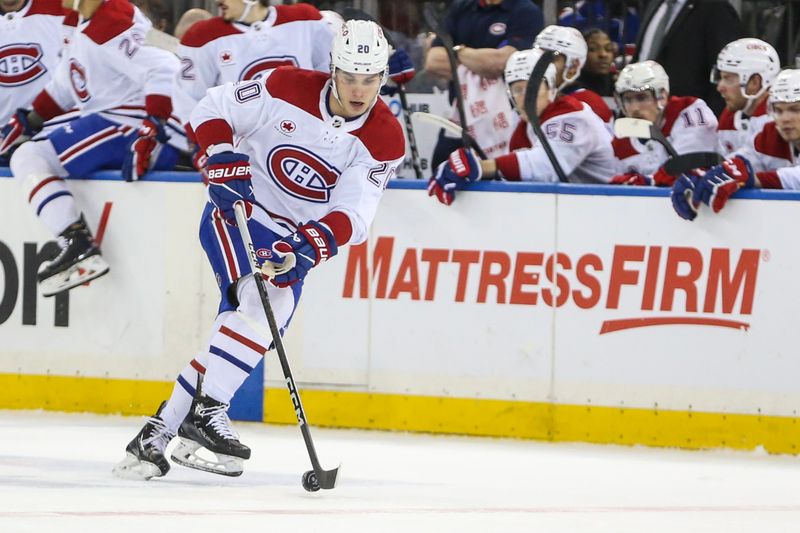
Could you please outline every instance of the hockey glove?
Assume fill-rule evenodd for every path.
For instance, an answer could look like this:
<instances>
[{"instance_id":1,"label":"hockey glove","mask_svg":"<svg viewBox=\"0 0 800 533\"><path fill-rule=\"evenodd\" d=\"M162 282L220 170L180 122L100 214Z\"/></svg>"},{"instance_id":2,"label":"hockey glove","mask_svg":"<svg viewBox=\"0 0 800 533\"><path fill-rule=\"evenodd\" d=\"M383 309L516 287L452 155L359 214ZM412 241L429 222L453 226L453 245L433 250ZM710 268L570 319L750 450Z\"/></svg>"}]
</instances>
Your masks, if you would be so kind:
<instances>
[{"instance_id":1,"label":"hockey glove","mask_svg":"<svg viewBox=\"0 0 800 533\"><path fill-rule=\"evenodd\" d=\"M28 110L19 108L14 114L9 121L0 131L0 155L5 154L15 147L28 140L37 133L30 125L28 118Z\"/></svg>"},{"instance_id":2,"label":"hockey glove","mask_svg":"<svg viewBox=\"0 0 800 533\"><path fill-rule=\"evenodd\" d=\"M304 279L310 269L329 259L337 254L338 248L332 233L325 225L315 221L311 221L299 227L296 232L274 243L272 247L274 255L264 263L261 268L263 274L269 278L272 284L278 287L286 287Z\"/></svg>"},{"instance_id":3,"label":"hockey glove","mask_svg":"<svg viewBox=\"0 0 800 533\"><path fill-rule=\"evenodd\" d=\"M634 172L614 176L609 183L619 185L642 186L648 186L653 185L653 180L647 176Z\"/></svg>"},{"instance_id":4,"label":"hockey glove","mask_svg":"<svg viewBox=\"0 0 800 533\"><path fill-rule=\"evenodd\" d=\"M725 206L728 199L741 188L753 188L755 181L755 174L749 161L742 156L735 156L708 170L695 187L694 196L694 202L699 205L700 201L710 206L716 214Z\"/></svg>"},{"instance_id":5,"label":"hockey glove","mask_svg":"<svg viewBox=\"0 0 800 533\"><path fill-rule=\"evenodd\" d=\"M122 166L122 177L128 182L139 180L155 163L160 153L162 147L169 139L163 121L153 116L148 116L143 121L129 145Z\"/></svg>"},{"instance_id":6,"label":"hockey glove","mask_svg":"<svg viewBox=\"0 0 800 533\"><path fill-rule=\"evenodd\" d=\"M673 185L671 195L672 204L674 209L679 216L686 220L692 221L696 218L699 205L693 198L697 184L701 177L693 174L683 174L677 178Z\"/></svg>"},{"instance_id":7,"label":"hockey glove","mask_svg":"<svg viewBox=\"0 0 800 533\"><path fill-rule=\"evenodd\" d=\"M474 182L480 180L482 176L482 171L479 159L473 151L460 148L449 156L447 161L442 162L438 167L435 175L429 182L428 190L429 196L436 196L441 203L449 206L454 201L456 185L461 182Z\"/></svg>"},{"instance_id":8,"label":"hockey glove","mask_svg":"<svg viewBox=\"0 0 800 533\"><path fill-rule=\"evenodd\" d=\"M254 198L251 180L251 168L249 162L249 156L232 152L223 152L209 157L207 162L208 186L208 192L209 198L223 218L229 223L235 225L235 217L233 205L236 201L243 201L248 219L252 213Z\"/></svg>"},{"instance_id":9,"label":"hockey glove","mask_svg":"<svg viewBox=\"0 0 800 533\"><path fill-rule=\"evenodd\" d=\"M412 60L405 50L401 49L396 49L390 57L388 62L389 78L398 86L404 85L413 79L415 75L415 69ZM393 96L397 89L393 87L385 85L381 88L381 94L389 96Z\"/></svg>"}]
</instances>

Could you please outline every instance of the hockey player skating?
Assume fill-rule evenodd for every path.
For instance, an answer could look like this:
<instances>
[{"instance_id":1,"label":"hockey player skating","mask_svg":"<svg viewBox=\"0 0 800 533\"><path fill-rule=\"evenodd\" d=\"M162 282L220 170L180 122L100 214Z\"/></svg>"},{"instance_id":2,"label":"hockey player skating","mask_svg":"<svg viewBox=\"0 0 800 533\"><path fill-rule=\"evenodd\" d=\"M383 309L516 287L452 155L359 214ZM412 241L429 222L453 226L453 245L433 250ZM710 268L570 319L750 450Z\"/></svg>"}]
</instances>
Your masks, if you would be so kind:
<instances>
[{"instance_id":1,"label":"hockey player skating","mask_svg":"<svg viewBox=\"0 0 800 533\"><path fill-rule=\"evenodd\" d=\"M385 186L403 160L405 148L401 126L377 94L387 78L388 45L379 27L370 21L348 21L333 39L331 75L288 67L278 68L258 80L211 88L192 114L191 123L201 147L208 154L209 201L201 219L200 239L220 286L221 300L207 349L180 372L171 396L126 447L126 458L113 470L119 476L143 479L165 475L170 467L164 448L177 433L181 440L171 454L173 461L197 469L227 475L239 475L251 450L239 441L226 413L232 396L271 345L263 308L238 229L232 226L234 203L243 201L251 217L248 226L263 272L270 277L269 297L279 326L285 331L299 298L304 278L311 268L335 256L343 245L364 241ZM215 459L204 458L196 452L202 447L215 455Z\"/></svg>"},{"instance_id":2,"label":"hockey player skating","mask_svg":"<svg viewBox=\"0 0 800 533\"><path fill-rule=\"evenodd\" d=\"M42 294L49 296L71 289L107 273L110 267L103 259L64 179L68 176L82 176L101 168L122 168L123 177L129 181L138 180L147 170L171 168L177 158L178 150L166 144L170 135L183 135L179 123L174 120L169 125L172 89L179 64L174 55L143 43L151 25L138 9L125 0L64 0L63 5L79 11L80 21L55 75L33 101L31 111L18 110L7 125L0 130L0 154L39 131L46 120L64 117L61 126L19 146L12 156L11 169L31 207L50 232L59 238L61 253L39 270L38 277ZM78 113L65 113L75 107Z\"/></svg>"}]
</instances>

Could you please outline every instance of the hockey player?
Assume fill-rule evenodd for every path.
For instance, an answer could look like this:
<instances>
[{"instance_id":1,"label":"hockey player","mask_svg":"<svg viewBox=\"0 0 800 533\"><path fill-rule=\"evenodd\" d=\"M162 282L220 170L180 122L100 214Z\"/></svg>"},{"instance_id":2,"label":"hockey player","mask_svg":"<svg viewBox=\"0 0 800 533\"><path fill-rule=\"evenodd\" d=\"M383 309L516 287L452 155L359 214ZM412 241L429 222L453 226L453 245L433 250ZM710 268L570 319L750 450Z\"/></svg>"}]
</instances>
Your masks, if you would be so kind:
<instances>
[{"instance_id":1,"label":"hockey player","mask_svg":"<svg viewBox=\"0 0 800 533\"><path fill-rule=\"evenodd\" d=\"M36 95L43 89L55 70L65 44L74 27L77 17L65 19L68 11L62 7L60 0L1 0L0 5L0 75L0 124L6 124L18 108L28 109ZM7 165L9 155L0 156L0 165Z\"/></svg>"},{"instance_id":2,"label":"hockey player","mask_svg":"<svg viewBox=\"0 0 800 533\"><path fill-rule=\"evenodd\" d=\"M478 181L483 177L499 176L510 181L527 181L550 182L558 181L558 176L544 149L538 142L526 117L524 97L531 72L542 53L540 49L513 52L505 67L505 78L510 97L522 119L512 137L511 144L517 150L494 159L481 160L470 150L460 149L452 153L448 159L440 164L428 187L429 196L435 196L442 204L449 205L454 201L456 188L459 183ZM615 163L610 143L611 137L604 124L588 105L570 96L556 97L556 68L552 63L547 69L539 90L536 112L556 158L570 181L582 183L605 183L609 175L608 169Z\"/></svg>"},{"instance_id":3,"label":"hockey player","mask_svg":"<svg viewBox=\"0 0 800 533\"><path fill-rule=\"evenodd\" d=\"M107 273L110 267L103 259L64 179L68 176L81 176L101 168L121 168L126 181L137 180L150 169L170 169L177 158L177 149L167 145L169 127L173 133L183 132L175 119L169 125L172 87L178 68L177 59L171 53L143 44L151 25L139 10L125 0L64 0L64 4L78 9L81 19L55 75L33 101L31 111L18 110L0 134L0 153L4 153L17 142L36 133L45 121L64 115L65 111L76 107L80 113L77 119L70 114L62 126L19 146L11 160L11 168L33 210L51 233L58 236L62 249L60 254L40 269L38 276L42 294L49 296L68 290Z\"/></svg>"},{"instance_id":4,"label":"hockey player","mask_svg":"<svg viewBox=\"0 0 800 533\"><path fill-rule=\"evenodd\" d=\"M760 132L765 124L771 120L767 110L767 101L769 89L780 70L779 56L772 46L761 40L753 38L743 38L730 43L723 48L718 55L716 65L712 68L711 79L725 102L725 106L719 118L718 132L719 150L720 154L728 154L747 145L751 138Z\"/></svg>"},{"instance_id":5,"label":"hockey player","mask_svg":"<svg viewBox=\"0 0 800 533\"><path fill-rule=\"evenodd\" d=\"M600 95L593 91L580 86L576 82L586 61L588 46L583 36L576 28L556 25L551 25L544 28L537 36L534 43L534 47L559 53L553 61L556 68L556 83L561 94L569 95L588 104L591 108L610 128L613 122L613 113Z\"/></svg>"},{"instance_id":6,"label":"hockey player","mask_svg":"<svg viewBox=\"0 0 800 533\"><path fill-rule=\"evenodd\" d=\"M620 108L627 117L647 120L658 126L678 154L694 152L715 152L717 147L717 119L704 101L693 96L683 97L670 96L669 79L663 68L656 62L648 60L626 66L621 72L615 84L616 97ZM667 174L662 167L669 157L665 147L652 140L643 141L631 138L613 138L613 148L621 173L612 179L612 184L671 186L675 178Z\"/></svg>"},{"instance_id":7,"label":"hockey player","mask_svg":"<svg viewBox=\"0 0 800 533\"><path fill-rule=\"evenodd\" d=\"M283 66L266 74L260 79L211 88L192 114L191 123L201 147L208 156L209 201L201 219L200 238L220 286L221 301L207 350L180 373L170 398L126 447L126 458L113 470L119 476L144 479L166 474L170 467L163 450L176 433L182 438L171 454L172 460L189 467L234 476L242 473L242 461L250 457L250 449L240 442L226 415L230 399L270 346L263 309L238 230L234 226L233 203L243 202L251 216L248 226L258 255L263 259L262 271L270 277L269 297L279 326L285 331L300 296L304 278L312 268L335 256L343 246L364 241L385 187L403 160L405 148L401 126L377 94L387 78L388 44L379 27L373 22L350 20L333 39L331 75ZM202 446L216 455L216 462L202 459L195 452Z\"/></svg>"},{"instance_id":8,"label":"hockey player","mask_svg":"<svg viewBox=\"0 0 800 533\"><path fill-rule=\"evenodd\" d=\"M784 70L776 78L770 90L768 101L769 114L774 121L766 124L747 146L736 151L726 161L704 172L698 171L682 175L674 184L672 192L673 206L678 215L687 220L695 220L701 202L707 205L716 213L723 209L728 199L739 189L757 187L763 188L800 190L800 70Z\"/></svg>"}]
</instances>

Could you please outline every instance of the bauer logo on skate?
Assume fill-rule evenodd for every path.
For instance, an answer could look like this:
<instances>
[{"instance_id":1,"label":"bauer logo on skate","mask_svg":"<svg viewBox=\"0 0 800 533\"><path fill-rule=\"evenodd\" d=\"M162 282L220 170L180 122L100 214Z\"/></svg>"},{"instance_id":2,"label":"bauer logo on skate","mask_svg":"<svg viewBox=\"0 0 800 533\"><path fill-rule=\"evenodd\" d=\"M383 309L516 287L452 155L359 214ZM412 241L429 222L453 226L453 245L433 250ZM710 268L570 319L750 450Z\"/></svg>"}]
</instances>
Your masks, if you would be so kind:
<instances>
[{"instance_id":1,"label":"bauer logo on skate","mask_svg":"<svg viewBox=\"0 0 800 533\"><path fill-rule=\"evenodd\" d=\"M369 264L366 244L349 247L342 298L368 298L369 285L368 274L372 270L373 297L377 299L404 299L414 301L445 301L558 307L571 306L584 310L602 309L629 316L603 320L599 330L600 334L634 328L671 324L695 325L747 329L749 322L729 319L730 315L747 316L753 313L760 262L769 260L769 253L758 249L700 248L673 246L617 245L608 252L573 254L536 251L517 251L416 248L396 249L394 237L378 237Z\"/></svg>"},{"instance_id":2,"label":"bauer logo on skate","mask_svg":"<svg viewBox=\"0 0 800 533\"><path fill-rule=\"evenodd\" d=\"M40 45L35 43L16 43L0 47L0 86L9 87L23 85L32 82L48 71L42 62L43 53Z\"/></svg>"},{"instance_id":3,"label":"bauer logo on skate","mask_svg":"<svg viewBox=\"0 0 800 533\"><path fill-rule=\"evenodd\" d=\"M88 83L85 68L74 58L70 60L70 78L73 89L77 97L83 102L89 101L90 96L88 89Z\"/></svg>"},{"instance_id":4,"label":"bauer logo on skate","mask_svg":"<svg viewBox=\"0 0 800 533\"><path fill-rule=\"evenodd\" d=\"M331 190L335 187L340 175L340 171L309 150L298 146L290 145L280 145L272 149L267 158L267 169L272 180L286 193L297 198L317 203L328 203Z\"/></svg>"}]
</instances>

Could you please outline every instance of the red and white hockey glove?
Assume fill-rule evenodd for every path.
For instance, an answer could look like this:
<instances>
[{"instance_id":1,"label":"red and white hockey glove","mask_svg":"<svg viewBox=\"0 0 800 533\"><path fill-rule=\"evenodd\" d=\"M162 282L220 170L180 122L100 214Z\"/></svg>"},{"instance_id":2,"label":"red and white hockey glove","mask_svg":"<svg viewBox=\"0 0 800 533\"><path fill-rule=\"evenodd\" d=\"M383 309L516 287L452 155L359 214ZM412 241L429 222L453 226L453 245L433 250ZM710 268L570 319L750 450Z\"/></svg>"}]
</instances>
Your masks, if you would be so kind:
<instances>
[{"instance_id":1,"label":"red and white hockey glove","mask_svg":"<svg viewBox=\"0 0 800 533\"><path fill-rule=\"evenodd\" d=\"M286 287L304 279L310 269L338 254L338 248L332 232L323 224L315 221L311 221L299 227L296 232L274 243L272 247L273 251L273 256L262 264L261 270L263 274L268 277L273 285L280 287Z\"/></svg>"},{"instance_id":2,"label":"red and white hockey glove","mask_svg":"<svg viewBox=\"0 0 800 533\"><path fill-rule=\"evenodd\" d=\"M750 163L745 157L736 156L708 169L696 185L693 198L697 205L701 202L710 206L716 214L723 209L728 199L741 188L753 188L755 181L755 174Z\"/></svg>"},{"instance_id":3,"label":"red and white hockey glove","mask_svg":"<svg viewBox=\"0 0 800 533\"><path fill-rule=\"evenodd\" d=\"M435 175L429 182L428 190L429 196L435 196L442 204L449 205L454 201L456 186L462 182L472 182L480 180L482 176L482 169L477 155L471 150L460 148L449 155L447 160L441 163L438 167Z\"/></svg>"},{"instance_id":4,"label":"red and white hockey glove","mask_svg":"<svg viewBox=\"0 0 800 533\"><path fill-rule=\"evenodd\" d=\"M251 180L251 168L248 155L231 152L223 152L209 157L207 166L209 199L217 209L218 214L229 223L235 225L235 216L233 206L237 201L243 201L248 220L252 213L253 204L255 200Z\"/></svg>"},{"instance_id":5,"label":"red and white hockey glove","mask_svg":"<svg viewBox=\"0 0 800 533\"><path fill-rule=\"evenodd\" d=\"M29 139L37 133L31 127L28 120L28 110L18 108L7 124L0 129L0 155L4 155L14 147L18 146Z\"/></svg>"},{"instance_id":6,"label":"red and white hockey glove","mask_svg":"<svg viewBox=\"0 0 800 533\"><path fill-rule=\"evenodd\" d=\"M129 145L122 166L122 175L126 182L138 181L156 162L163 146L170 138L166 132L163 121L153 116L148 116L143 121Z\"/></svg>"},{"instance_id":7,"label":"red and white hockey glove","mask_svg":"<svg viewBox=\"0 0 800 533\"><path fill-rule=\"evenodd\" d=\"M642 186L648 186L653 185L653 179L641 174L633 172L622 174L613 177L609 183L617 185Z\"/></svg>"}]
</instances>

